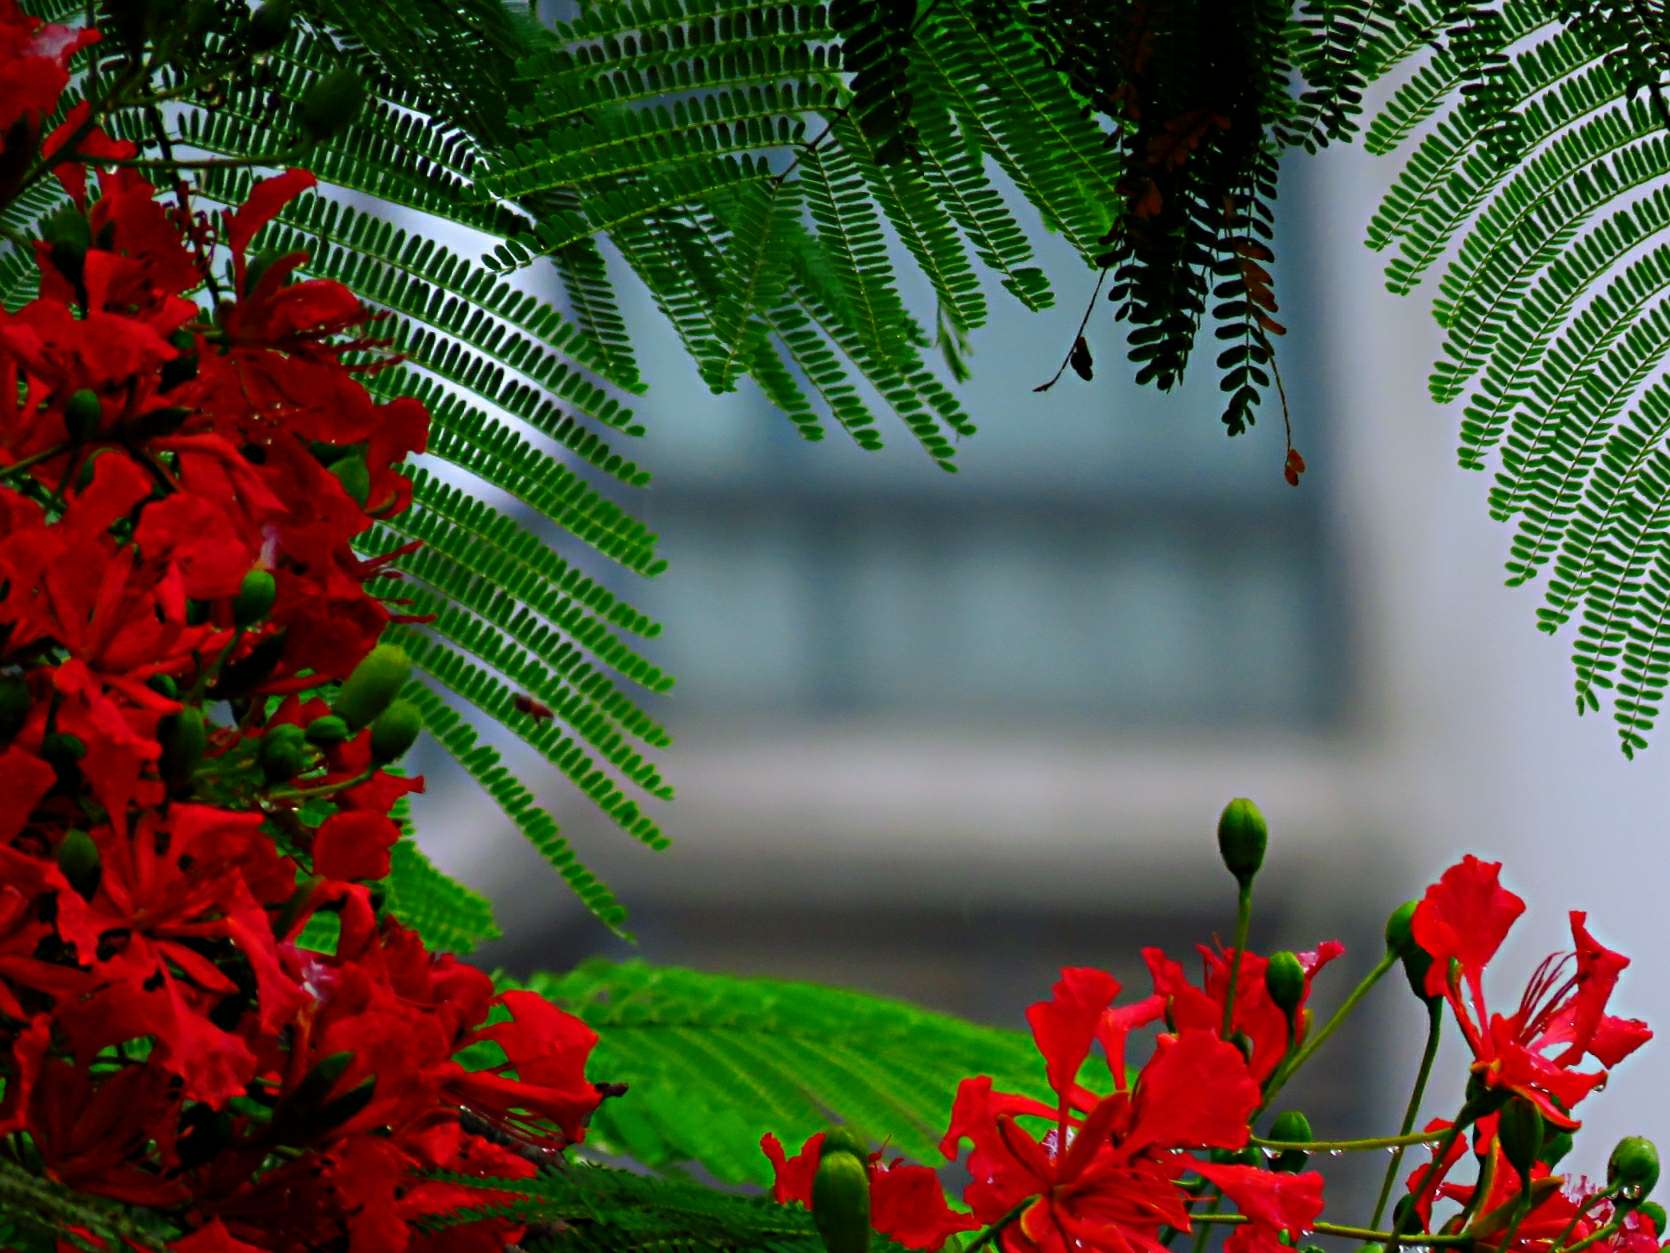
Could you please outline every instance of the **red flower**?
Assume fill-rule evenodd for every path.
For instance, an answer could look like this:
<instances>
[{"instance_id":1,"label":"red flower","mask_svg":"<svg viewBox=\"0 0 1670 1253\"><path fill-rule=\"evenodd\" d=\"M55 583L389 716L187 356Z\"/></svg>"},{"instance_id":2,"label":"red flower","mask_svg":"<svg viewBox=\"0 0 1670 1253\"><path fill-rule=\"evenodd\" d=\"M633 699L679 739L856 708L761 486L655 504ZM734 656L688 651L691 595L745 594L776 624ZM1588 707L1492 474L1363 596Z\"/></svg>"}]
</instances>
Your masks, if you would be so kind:
<instances>
[{"instance_id":1,"label":"red flower","mask_svg":"<svg viewBox=\"0 0 1670 1253\"><path fill-rule=\"evenodd\" d=\"M878 1149L867 1157L870 1185L871 1226L874 1230L905 1247L937 1251L951 1235L979 1228L983 1224L971 1215L951 1210L945 1200L943 1187L937 1173L926 1166L906 1163L900 1158L884 1161L884 1152ZM778 1137L768 1132L761 1140L761 1147L776 1171L772 1197L780 1203L797 1203L811 1209L813 1181L819 1165L824 1132L809 1136L798 1155L788 1159Z\"/></svg>"},{"instance_id":2,"label":"red flower","mask_svg":"<svg viewBox=\"0 0 1670 1253\"><path fill-rule=\"evenodd\" d=\"M1059 1103L1054 1108L1019 1095L994 1092L989 1077L968 1078L959 1088L942 1150L951 1158L965 1138L974 1146L967 1165L973 1177L964 1197L983 1224L996 1222L1018 1205L1025 1205L1020 1218L1005 1230L1002 1247L1010 1253L1069 1253L1074 1250L1156 1249L1160 1227L1190 1230L1186 1196L1176 1180L1198 1163L1185 1150L1208 1147L1239 1148L1248 1141L1248 1120L1260 1102L1259 1090L1239 1050L1201 1029L1161 1035L1133 1087L1128 1086L1124 1061L1125 1036L1131 1028L1156 1020L1165 1006L1158 996L1119 1011L1108 1008L1120 986L1110 975L1091 969L1064 969L1052 1001L1033 1006L1027 1015ZM1102 1044L1115 1088L1100 1099L1075 1081L1093 1040ZM1022 1128L1019 1117L1049 1123L1041 1138Z\"/></svg>"},{"instance_id":3,"label":"red flower","mask_svg":"<svg viewBox=\"0 0 1670 1253\"><path fill-rule=\"evenodd\" d=\"M1473 1071L1491 1090L1524 1095L1555 1127L1574 1128L1580 1124L1567 1111L1606 1079L1607 1071L1652 1036L1641 1021L1607 1015L1606 1004L1628 959L1601 946L1586 930L1586 913L1574 910L1570 916L1575 951L1548 957L1535 971L1515 1012L1507 1016L1490 1013L1484 996L1482 973L1524 907L1522 900L1499 885L1500 863L1485 863L1469 855L1429 888L1410 921L1414 939L1433 959L1426 981L1427 994L1445 996L1474 1054ZM1590 1072L1574 1070L1588 1056L1598 1060L1603 1069Z\"/></svg>"},{"instance_id":4,"label":"red flower","mask_svg":"<svg viewBox=\"0 0 1670 1253\"><path fill-rule=\"evenodd\" d=\"M1298 954L1304 974L1303 992L1296 1011L1297 1033L1291 1030L1287 1014L1273 1001L1264 982L1268 959L1250 952L1241 953L1230 1034L1243 1033L1252 1041L1249 1069L1260 1085L1273 1073L1289 1050L1303 1040L1305 1025L1303 1011L1315 973L1345 952L1338 940L1320 942L1315 951ZM1202 945L1198 947L1203 961L1202 988L1189 983L1180 965L1155 947L1142 950L1157 994L1167 999L1167 1021L1176 1029L1221 1030L1233 951L1220 946L1215 950Z\"/></svg>"}]
</instances>

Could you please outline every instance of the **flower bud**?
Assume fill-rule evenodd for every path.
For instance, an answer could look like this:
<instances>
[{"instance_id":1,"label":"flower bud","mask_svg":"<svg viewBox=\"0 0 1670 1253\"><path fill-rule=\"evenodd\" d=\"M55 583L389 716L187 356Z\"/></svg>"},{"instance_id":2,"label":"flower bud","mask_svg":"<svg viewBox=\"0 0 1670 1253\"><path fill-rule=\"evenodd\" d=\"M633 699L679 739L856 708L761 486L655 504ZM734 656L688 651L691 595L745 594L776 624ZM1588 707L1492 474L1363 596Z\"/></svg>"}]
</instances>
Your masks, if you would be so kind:
<instances>
[{"instance_id":1,"label":"flower bud","mask_svg":"<svg viewBox=\"0 0 1670 1253\"><path fill-rule=\"evenodd\" d=\"M97 887L101 872L101 855L89 833L80 828L71 828L60 842L56 851L57 864L72 888L85 899L91 899Z\"/></svg>"},{"instance_id":2,"label":"flower bud","mask_svg":"<svg viewBox=\"0 0 1670 1253\"><path fill-rule=\"evenodd\" d=\"M1257 1149L1249 1146L1241 1149L1213 1148L1208 1152L1209 1160L1215 1164L1240 1165L1257 1165L1261 1159Z\"/></svg>"},{"instance_id":3,"label":"flower bud","mask_svg":"<svg viewBox=\"0 0 1670 1253\"><path fill-rule=\"evenodd\" d=\"M1279 1115L1273 1122L1269 1138L1279 1141L1306 1142L1313 1138L1312 1129L1307 1117L1301 1111L1289 1110ZM1308 1150L1288 1149L1281 1152L1272 1162L1272 1169L1280 1172L1295 1173L1303 1169L1309 1157Z\"/></svg>"},{"instance_id":4,"label":"flower bud","mask_svg":"<svg viewBox=\"0 0 1670 1253\"><path fill-rule=\"evenodd\" d=\"M1218 824L1218 844L1224 864L1244 888L1248 887L1262 865L1268 839L1268 830L1265 818L1253 802L1245 798L1236 798L1223 811Z\"/></svg>"},{"instance_id":5,"label":"flower bud","mask_svg":"<svg viewBox=\"0 0 1670 1253\"><path fill-rule=\"evenodd\" d=\"M356 451L335 461L329 468L329 473L336 477L349 497L358 505L363 508L368 501L370 489L370 474L363 452Z\"/></svg>"},{"instance_id":6,"label":"flower bud","mask_svg":"<svg viewBox=\"0 0 1670 1253\"><path fill-rule=\"evenodd\" d=\"M306 728L305 735L307 742L322 747L338 744L349 738L350 732L347 724L342 718L335 715L325 715L316 719Z\"/></svg>"},{"instance_id":7,"label":"flower bud","mask_svg":"<svg viewBox=\"0 0 1670 1253\"><path fill-rule=\"evenodd\" d=\"M174 714L165 717L158 723L158 737L162 747L160 767L163 778L176 785L185 781L200 762L206 747L207 735L203 711L200 706L186 705Z\"/></svg>"},{"instance_id":8,"label":"flower bud","mask_svg":"<svg viewBox=\"0 0 1670 1253\"><path fill-rule=\"evenodd\" d=\"M820 1152L825 1155L837 1152L850 1153L861 1161L867 1161L869 1149L856 1133L846 1126L833 1126L826 1131L822 1140Z\"/></svg>"},{"instance_id":9,"label":"flower bud","mask_svg":"<svg viewBox=\"0 0 1670 1253\"><path fill-rule=\"evenodd\" d=\"M300 108L302 127L307 136L316 141L329 139L340 133L350 125L363 107L366 93L362 78L350 67L342 66L315 80L304 93Z\"/></svg>"},{"instance_id":10,"label":"flower bud","mask_svg":"<svg viewBox=\"0 0 1670 1253\"><path fill-rule=\"evenodd\" d=\"M27 684L20 676L2 676L0 680L0 744L9 741L21 729L27 718L31 700Z\"/></svg>"},{"instance_id":11,"label":"flower bud","mask_svg":"<svg viewBox=\"0 0 1670 1253\"><path fill-rule=\"evenodd\" d=\"M64 416L66 431L71 441L77 444L85 443L96 437L99 431L102 417L102 405L96 392L89 388L82 388L72 393L65 405Z\"/></svg>"},{"instance_id":12,"label":"flower bud","mask_svg":"<svg viewBox=\"0 0 1670 1253\"><path fill-rule=\"evenodd\" d=\"M302 729L294 724L282 724L271 729L261 738L258 755L264 778L271 784L291 779L301 772L305 764L305 754Z\"/></svg>"},{"instance_id":13,"label":"flower bud","mask_svg":"<svg viewBox=\"0 0 1670 1253\"><path fill-rule=\"evenodd\" d=\"M813 1181L812 1192L812 1216L828 1253L867 1253L870 1233L870 1190L867 1164L848 1150L823 1153Z\"/></svg>"},{"instance_id":14,"label":"flower bud","mask_svg":"<svg viewBox=\"0 0 1670 1253\"><path fill-rule=\"evenodd\" d=\"M1282 950L1271 955L1267 963L1265 973L1265 986L1272 1000L1290 1020L1302 1001L1305 991L1305 974L1298 957L1290 951Z\"/></svg>"},{"instance_id":15,"label":"flower bud","mask_svg":"<svg viewBox=\"0 0 1670 1253\"><path fill-rule=\"evenodd\" d=\"M250 18L248 31L249 43L252 50L259 52L267 51L279 46L288 38L293 19L293 5L290 0L268 0Z\"/></svg>"},{"instance_id":16,"label":"flower bud","mask_svg":"<svg viewBox=\"0 0 1670 1253\"><path fill-rule=\"evenodd\" d=\"M1608 1185L1618 1185L1618 1198L1619 1202L1634 1203L1644 1199L1651 1193L1659 1178L1660 1164L1656 1147L1651 1140L1640 1136L1630 1136L1620 1140L1609 1158L1607 1175Z\"/></svg>"},{"instance_id":17,"label":"flower bud","mask_svg":"<svg viewBox=\"0 0 1670 1253\"><path fill-rule=\"evenodd\" d=\"M170 700L177 700L179 695L179 689L177 681L167 674L156 674L147 679L146 684L150 689Z\"/></svg>"},{"instance_id":18,"label":"flower bud","mask_svg":"<svg viewBox=\"0 0 1670 1253\"><path fill-rule=\"evenodd\" d=\"M1432 964L1432 957L1417 945L1402 954L1401 962L1412 992L1419 999L1430 1004L1437 998L1429 996L1426 991L1426 980Z\"/></svg>"},{"instance_id":19,"label":"flower bud","mask_svg":"<svg viewBox=\"0 0 1670 1253\"><path fill-rule=\"evenodd\" d=\"M331 705L332 712L343 719L351 730L357 730L369 723L388 706L408 679L411 669L410 659L402 649L393 644L380 644L363 658L343 683Z\"/></svg>"},{"instance_id":20,"label":"flower bud","mask_svg":"<svg viewBox=\"0 0 1670 1253\"><path fill-rule=\"evenodd\" d=\"M411 748L422 728L422 717L417 707L410 702L396 699L373 721L371 729L371 757L374 762L380 765L399 759Z\"/></svg>"},{"instance_id":21,"label":"flower bud","mask_svg":"<svg viewBox=\"0 0 1670 1253\"><path fill-rule=\"evenodd\" d=\"M1542 1152L1544 1132L1544 1121L1540 1110L1532 1103L1522 1097L1513 1097L1500 1111L1498 1123L1498 1141L1507 1160L1519 1173L1523 1179L1528 1179L1531 1170Z\"/></svg>"},{"instance_id":22,"label":"flower bud","mask_svg":"<svg viewBox=\"0 0 1670 1253\"><path fill-rule=\"evenodd\" d=\"M82 740L73 734L61 732L53 732L44 736L38 753L54 770L59 783L66 786L73 785L79 776L79 763L86 754L86 747Z\"/></svg>"},{"instance_id":23,"label":"flower bud","mask_svg":"<svg viewBox=\"0 0 1670 1253\"><path fill-rule=\"evenodd\" d=\"M1639 1206L1637 1212L1651 1220L1653 1224L1655 1236L1662 1238L1664 1234L1667 1217L1665 1208L1657 1202L1648 1201Z\"/></svg>"},{"instance_id":24,"label":"flower bud","mask_svg":"<svg viewBox=\"0 0 1670 1253\"><path fill-rule=\"evenodd\" d=\"M1384 934L1387 952L1404 958L1417 949L1412 933L1412 916L1420 902L1413 899L1403 903L1390 915L1385 925Z\"/></svg>"},{"instance_id":25,"label":"flower bud","mask_svg":"<svg viewBox=\"0 0 1670 1253\"><path fill-rule=\"evenodd\" d=\"M246 573L233 603L233 623L239 627L249 627L268 615L276 599L276 582L273 573L263 568L255 568Z\"/></svg>"}]
</instances>

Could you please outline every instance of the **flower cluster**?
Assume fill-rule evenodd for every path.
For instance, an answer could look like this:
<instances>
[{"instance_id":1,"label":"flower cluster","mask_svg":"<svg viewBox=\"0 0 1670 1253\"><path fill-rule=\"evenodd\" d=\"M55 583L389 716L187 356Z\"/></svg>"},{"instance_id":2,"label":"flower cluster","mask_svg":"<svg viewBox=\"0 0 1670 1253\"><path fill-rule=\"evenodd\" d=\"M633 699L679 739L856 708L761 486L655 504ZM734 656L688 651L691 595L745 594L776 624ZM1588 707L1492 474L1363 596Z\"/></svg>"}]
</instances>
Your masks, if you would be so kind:
<instances>
[{"instance_id":1,"label":"flower cluster","mask_svg":"<svg viewBox=\"0 0 1670 1253\"><path fill-rule=\"evenodd\" d=\"M1315 1233L1395 1247L1457 1246L1494 1253L1659 1253L1666 1213L1647 1199L1659 1172L1652 1143L1632 1136L1613 1152L1604 1184L1554 1174L1580 1126L1572 1107L1605 1083L1608 1071L1652 1036L1644 1023L1612 1015L1607 1008L1627 960L1595 941L1581 912L1571 913L1573 951L1545 960L1511 1015L1489 1011L1482 976L1524 903L1499 885L1499 865L1467 857L1387 922L1387 952L1326 1023L1313 1030L1312 979L1344 950L1331 940L1309 953L1255 954L1245 946L1253 880L1263 862L1264 822L1250 802L1237 801L1220 823L1220 847L1241 888L1236 944L1203 948L1200 982L1158 949L1144 951L1153 992L1122 1005L1113 975L1087 967L1063 970L1050 998L1027 1013L1052 1100L996 1090L989 1076L968 1077L959 1086L940 1150L952 1162L969 1146L962 1210L950 1206L930 1168L867 1154L868 1189L836 1186L854 1173L851 1130L814 1135L793 1159L771 1134L761 1143L777 1174L775 1198L808 1206L827 1237L858 1220L910 1249L939 1250L957 1233L981 1232L969 1245L1012 1253L1158 1253L1191 1232L1198 1252L1214 1224L1227 1228L1226 1253L1279 1253ZM1473 1055L1458 1113L1413 1129L1429 1073L1423 1065L1405 1125L1394 1136L1316 1141L1303 1113L1270 1108L1283 1087L1378 980L1401 964L1427 1012L1434 1042L1448 1008ZM1311 1152L1392 1150L1380 1203L1366 1226L1324 1219L1324 1175L1306 1168ZM1407 1174L1405 1195L1382 1230L1381 1214L1409 1146L1432 1154ZM1138 1070L1128 1062L1138 1033L1152 1027L1151 1050ZM1106 1087L1087 1077L1087 1063L1097 1047L1107 1068ZM1470 1157L1473 1177L1457 1176Z\"/></svg>"},{"instance_id":2,"label":"flower cluster","mask_svg":"<svg viewBox=\"0 0 1670 1253\"><path fill-rule=\"evenodd\" d=\"M194 210L184 185L163 199L132 163L133 147L102 134L79 105L43 140L75 53L98 35L44 24L0 0L0 200L54 175L74 200L35 244L40 296L0 322L0 1133L23 1163L55 1183L169 1215L183 1251L495 1249L518 1237L519 1225L499 1219L432 1233L419 1222L492 1196L431 1178L436 1171L515 1179L580 1136L601 1092L583 1074L594 1034L531 992L496 993L487 975L426 949L418 936L382 914L376 881L389 873L396 801L422 784L394 768L418 731L416 710L397 698L409 665L380 640L391 612L366 586L388 560L356 557L350 542L411 496L399 463L424 447L429 416L415 399L376 400L361 376L383 363L367 309L340 283L295 276L306 255L251 254L260 229L314 181L300 169L255 184L245 203L215 217Z\"/></svg>"}]
</instances>

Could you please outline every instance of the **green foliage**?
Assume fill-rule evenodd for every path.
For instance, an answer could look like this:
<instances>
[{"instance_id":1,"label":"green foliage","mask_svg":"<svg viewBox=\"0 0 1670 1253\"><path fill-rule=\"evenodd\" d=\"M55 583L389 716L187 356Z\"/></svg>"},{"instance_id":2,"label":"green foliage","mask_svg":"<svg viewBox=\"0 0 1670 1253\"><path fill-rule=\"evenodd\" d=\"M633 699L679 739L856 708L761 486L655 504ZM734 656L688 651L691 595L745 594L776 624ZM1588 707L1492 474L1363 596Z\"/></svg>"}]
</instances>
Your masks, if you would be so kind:
<instances>
[{"instance_id":1,"label":"green foliage","mask_svg":"<svg viewBox=\"0 0 1670 1253\"><path fill-rule=\"evenodd\" d=\"M1425 3L1403 5L1366 41L1362 63L1381 74L1413 59L1420 62L1369 127L1367 143L1375 152L1411 145L1408 162L1369 226L1370 246L1397 249L1386 270L1391 290L1409 292L1449 253L1434 309L1446 339L1429 384L1435 400L1465 402L1459 460L1474 470L1499 453L1489 512L1515 528L1507 565L1510 585L1547 577L1538 625L1551 634L1577 619L1573 654L1578 709L1596 709L1608 689L1624 753L1645 747L1670 673L1670 460L1670 396L1655 378L1670 352L1670 243L1670 157L1660 71L1670 60L1670 35L1660 7L1531 1L1496 11Z\"/></svg>"},{"instance_id":2,"label":"green foliage","mask_svg":"<svg viewBox=\"0 0 1670 1253\"><path fill-rule=\"evenodd\" d=\"M178 1231L143 1212L80 1193L0 1158L0 1244L16 1253L54 1253L67 1248L95 1251L105 1246L161 1251Z\"/></svg>"},{"instance_id":3,"label":"green foliage","mask_svg":"<svg viewBox=\"0 0 1670 1253\"><path fill-rule=\"evenodd\" d=\"M823 1253L824 1245L807 1210L798 1205L779 1205L768 1199L730 1195L688 1182L581 1164L566 1164L542 1171L535 1179L493 1182L493 1201L461 1211L436 1228L487 1216L500 1216L533 1224L523 1249L584 1253L705 1253L722 1250L737 1253ZM872 1233L869 1248L876 1253L896 1253L904 1247ZM436 1177L467 1187L483 1188L485 1182L477 1176L443 1174Z\"/></svg>"},{"instance_id":4,"label":"green foliage","mask_svg":"<svg viewBox=\"0 0 1670 1253\"><path fill-rule=\"evenodd\" d=\"M743 978L598 959L565 974L538 974L526 985L553 999L601 1033L588 1072L601 1079L628 1084L626 1095L606 1101L594 1117L588 1143L662 1171L694 1165L723 1183L770 1183L771 1169L759 1146L762 1134L773 1131L792 1154L808 1136L836 1121L850 1126L869 1142L923 1163L936 1164L957 1083L967 1075L989 1074L999 1089L1048 1095L1036 1049L1024 1033L978 1026L897 1001L805 983ZM1105 1064L1087 1063L1087 1081L1106 1087Z\"/></svg>"}]
</instances>

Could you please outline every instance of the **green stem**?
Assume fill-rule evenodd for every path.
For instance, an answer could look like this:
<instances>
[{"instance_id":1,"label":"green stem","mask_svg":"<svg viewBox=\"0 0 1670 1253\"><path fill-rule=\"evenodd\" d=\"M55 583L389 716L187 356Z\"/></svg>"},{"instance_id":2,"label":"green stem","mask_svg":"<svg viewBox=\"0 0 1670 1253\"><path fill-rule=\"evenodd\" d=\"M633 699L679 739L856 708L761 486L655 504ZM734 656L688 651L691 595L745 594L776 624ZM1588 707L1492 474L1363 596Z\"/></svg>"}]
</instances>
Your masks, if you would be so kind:
<instances>
[{"instance_id":1,"label":"green stem","mask_svg":"<svg viewBox=\"0 0 1670 1253\"><path fill-rule=\"evenodd\" d=\"M1585 1213L1603 1200L1609 1199L1615 1190L1612 1185L1602 1191L1592 1195L1576 1208L1568 1224L1556 1241L1549 1246L1551 1253L1570 1253L1562 1248Z\"/></svg>"},{"instance_id":2,"label":"green stem","mask_svg":"<svg viewBox=\"0 0 1670 1253\"><path fill-rule=\"evenodd\" d=\"M170 170L191 169L208 170L255 167L268 167L286 164L300 154L300 148L293 148L280 153L235 157L189 158L81 158L77 153L66 159L95 161L99 164L117 167Z\"/></svg>"},{"instance_id":3,"label":"green stem","mask_svg":"<svg viewBox=\"0 0 1670 1253\"><path fill-rule=\"evenodd\" d=\"M1191 1253L1202 1253L1210 1234L1210 1224L1214 1222L1237 1221L1245 1221L1241 1216L1227 1216L1216 1214L1223 1200L1222 1191L1216 1191L1203 1213L1190 1215L1191 1223L1199 1225L1196 1230Z\"/></svg>"},{"instance_id":4,"label":"green stem","mask_svg":"<svg viewBox=\"0 0 1670 1253\"><path fill-rule=\"evenodd\" d=\"M183 699L184 704L198 704L207 689L218 677L225 663L237 647L246 633L246 627L239 626L235 630L232 640L222 649L209 666L200 671L190 690Z\"/></svg>"},{"instance_id":5,"label":"green stem","mask_svg":"<svg viewBox=\"0 0 1670 1253\"><path fill-rule=\"evenodd\" d=\"M1287 1082L1339 1027L1373 987L1400 960L1395 953L1387 953L1353 990L1323 1027L1273 1076L1265 1092L1261 1108L1267 1108L1275 1096Z\"/></svg>"},{"instance_id":6,"label":"green stem","mask_svg":"<svg viewBox=\"0 0 1670 1253\"><path fill-rule=\"evenodd\" d=\"M974 1253L978 1250L993 1244L1002 1231L1011 1223L1017 1220L1035 1198L1029 1198L1017 1205L993 1224L985 1229L977 1239L965 1248L964 1253Z\"/></svg>"},{"instance_id":7,"label":"green stem","mask_svg":"<svg viewBox=\"0 0 1670 1253\"><path fill-rule=\"evenodd\" d=\"M1358 1151L1376 1149L1399 1148L1438 1141L1447 1133L1441 1131L1409 1133L1392 1136L1351 1139L1297 1141L1272 1140L1254 1136L1250 1138L1250 1143L1258 1147L1276 1150L1298 1150L1306 1152L1329 1151Z\"/></svg>"},{"instance_id":8,"label":"green stem","mask_svg":"<svg viewBox=\"0 0 1670 1253\"><path fill-rule=\"evenodd\" d=\"M67 444L59 444L23 458L0 469L0 481L69 450L71 446Z\"/></svg>"},{"instance_id":9,"label":"green stem","mask_svg":"<svg viewBox=\"0 0 1670 1253\"><path fill-rule=\"evenodd\" d=\"M279 800L307 799L331 794L369 780L375 773L375 769L369 769L348 779L333 783L302 788L290 787L273 789L266 794L267 800Z\"/></svg>"},{"instance_id":10,"label":"green stem","mask_svg":"<svg viewBox=\"0 0 1670 1253\"><path fill-rule=\"evenodd\" d=\"M1622 1222L1621 1218L1614 1219L1587 1237L1570 1246L1556 1247L1552 1253L1578 1253L1592 1245L1615 1234L1620 1227Z\"/></svg>"},{"instance_id":11,"label":"green stem","mask_svg":"<svg viewBox=\"0 0 1670 1253\"><path fill-rule=\"evenodd\" d=\"M1235 945L1229 972L1220 1035L1227 1041L1230 1037L1237 990L1241 966L1246 947L1250 925L1252 890L1252 882L1250 878L1241 885L1238 897Z\"/></svg>"},{"instance_id":12,"label":"green stem","mask_svg":"<svg viewBox=\"0 0 1670 1253\"><path fill-rule=\"evenodd\" d=\"M1392 1238L1392 1232L1370 1228L1344 1225L1319 1220L1310 1227L1316 1233L1366 1241L1383 1242ZM1474 1238L1457 1233L1439 1234L1423 1234L1403 1238L1403 1243L1412 1246L1457 1246L1471 1244ZM1201 1214L1192 1216L1192 1221L1197 1223L1239 1225L1248 1221L1244 1215Z\"/></svg>"},{"instance_id":13,"label":"green stem","mask_svg":"<svg viewBox=\"0 0 1670 1253\"><path fill-rule=\"evenodd\" d=\"M1418 1205L1434 1192L1440 1178L1440 1166L1444 1162L1455 1142L1475 1116L1470 1107L1465 1104L1435 1149L1432 1166L1415 1195L1415 1204ZM1386 1253L1396 1253L1400 1244L1415 1244L1417 1240L1407 1237L1397 1229L1400 1224L1394 1223L1392 1234L1386 1242Z\"/></svg>"},{"instance_id":14,"label":"green stem","mask_svg":"<svg viewBox=\"0 0 1670 1253\"><path fill-rule=\"evenodd\" d=\"M1429 1026L1425 1048L1415 1082L1400 1127L1400 1134L1407 1135L1413 1128L1436 1055L1440 1040L1443 1017L1442 1002L1435 999L1428 1002ZM1395 1151L1388 1165L1369 1225L1378 1226L1398 1174L1403 1156L1403 1149L1400 1145Z\"/></svg>"}]
</instances>

